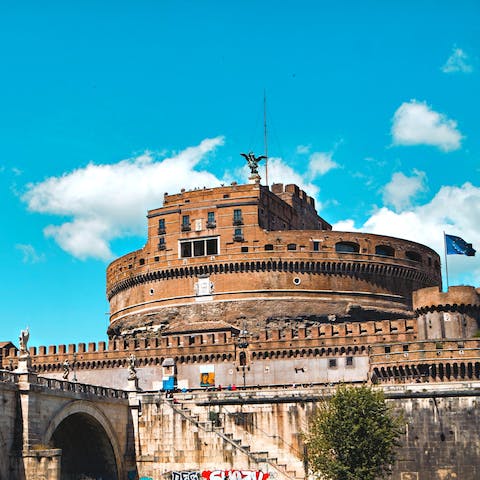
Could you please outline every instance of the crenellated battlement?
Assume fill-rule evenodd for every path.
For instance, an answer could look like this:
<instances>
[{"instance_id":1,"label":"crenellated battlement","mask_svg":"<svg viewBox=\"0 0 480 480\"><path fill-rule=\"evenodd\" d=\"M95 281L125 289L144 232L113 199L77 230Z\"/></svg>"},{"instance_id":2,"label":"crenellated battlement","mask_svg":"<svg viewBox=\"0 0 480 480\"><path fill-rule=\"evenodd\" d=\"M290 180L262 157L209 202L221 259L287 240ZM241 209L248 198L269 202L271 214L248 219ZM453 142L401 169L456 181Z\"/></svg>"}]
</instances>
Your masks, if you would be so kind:
<instances>
[{"instance_id":1,"label":"crenellated battlement","mask_svg":"<svg viewBox=\"0 0 480 480\"><path fill-rule=\"evenodd\" d=\"M191 363L206 361L210 362L230 360L237 361L240 332L234 329L230 331L208 332L186 332L147 338L128 338L116 337L109 341L108 346L105 341L63 345L37 346L29 349L33 366L38 371L61 370L65 360L76 361L78 368L90 369L124 366L130 353L135 354L140 365L161 364L165 358L172 357L181 362ZM248 335L248 351L253 359L274 355L286 358L296 355L314 356L318 355L325 356L338 354L338 352L365 353L369 345L379 342L410 341L415 340L415 319L410 319L324 324L312 327L268 329L254 335ZM4 361L4 367L15 367L18 359L17 352L12 350L8 352Z\"/></svg>"},{"instance_id":2,"label":"crenellated battlement","mask_svg":"<svg viewBox=\"0 0 480 480\"><path fill-rule=\"evenodd\" d=\"M458 310L460 307L465 308L473 307L474 308L480 308L480 289L470 286L450 286L447 292L442 292L439 287L434 287L424 288L413 292L413 307L416 312L425 313L426 311L443 310Z\"/></svg>"}]
</instances>

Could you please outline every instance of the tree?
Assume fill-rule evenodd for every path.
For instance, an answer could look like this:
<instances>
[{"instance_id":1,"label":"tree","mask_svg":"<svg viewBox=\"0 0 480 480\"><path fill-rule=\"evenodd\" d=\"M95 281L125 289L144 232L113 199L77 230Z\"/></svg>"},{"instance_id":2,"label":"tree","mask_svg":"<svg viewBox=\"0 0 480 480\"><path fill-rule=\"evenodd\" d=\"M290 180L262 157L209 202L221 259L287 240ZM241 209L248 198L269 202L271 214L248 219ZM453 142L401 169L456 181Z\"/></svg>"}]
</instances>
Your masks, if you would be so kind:
<instances>
[{"instance_id":1,"label":"tree","mask_svg":"<svg viewBox=\"0 0 480 480\"><path fill-rule=\"evenodd\" d=\"M391 471L402 430L400 418L396 417L385 401L383 392L366 387L354 387L340 386L330 399L321 402L311 422L309 430L305 435L306 451L306 459L310 472L317 478L333 480L373 480L387 477Z\"/></svg>"}]
</instances>

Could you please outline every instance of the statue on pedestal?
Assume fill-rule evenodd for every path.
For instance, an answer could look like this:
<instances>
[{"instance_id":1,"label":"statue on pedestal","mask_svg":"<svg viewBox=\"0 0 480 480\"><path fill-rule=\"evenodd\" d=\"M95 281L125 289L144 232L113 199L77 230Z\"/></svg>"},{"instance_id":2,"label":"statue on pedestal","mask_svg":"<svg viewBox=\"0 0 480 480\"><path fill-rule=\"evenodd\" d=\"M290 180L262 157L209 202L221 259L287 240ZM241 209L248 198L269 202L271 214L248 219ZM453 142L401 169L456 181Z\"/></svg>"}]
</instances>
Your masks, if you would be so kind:
<instances>
[{"instance_id":1,"label":"statue on pedestal","mask_svg":"<svg viewBox=\"0 0 480 480\"><path fill-rule=\"evenodd\" d=\"M137 379L136 364L136 356L133 354L131 354L128 359L129 364L128 367L129 373L128 380L135 380Z\"/></svg>"},{"instance_id":2,"label":"statue on pedestal","mask_svg":"<svg viewBox=\"0 0 480 480\"><path fill-rule=\"evenodd\" d=\"M29 357L30 355L28 349L29 331L29 327L25 328L27 329L21 330L19 338L19 351L20 357Z\"/></svg>"},{"instance_id":3,"label":"statue on pedestal","mask_svg":"<svg viewBox=\"0 0 480 480\"><path fill-rule=\"evenodd\" d=\"M63 374L62 376L64 380L68 380L68 378L70 371L70 364L67 358L63 363Z\"/></svg>"},{"instance_id":4,"label":"statue on pedestal","mask_svg":"<svg viewBox=\"0 0 480 480\"><path fill-rule=\"evenodd\" d=\"M258 175L258 165L260 161L267 158L268 157L261 155L263 156L255 157L255 156L253 152L249 152L248 154L243 153L239 154L244 157L247 161L248 165L251 171L251 175Z\"/></svg>"}]
</instances>

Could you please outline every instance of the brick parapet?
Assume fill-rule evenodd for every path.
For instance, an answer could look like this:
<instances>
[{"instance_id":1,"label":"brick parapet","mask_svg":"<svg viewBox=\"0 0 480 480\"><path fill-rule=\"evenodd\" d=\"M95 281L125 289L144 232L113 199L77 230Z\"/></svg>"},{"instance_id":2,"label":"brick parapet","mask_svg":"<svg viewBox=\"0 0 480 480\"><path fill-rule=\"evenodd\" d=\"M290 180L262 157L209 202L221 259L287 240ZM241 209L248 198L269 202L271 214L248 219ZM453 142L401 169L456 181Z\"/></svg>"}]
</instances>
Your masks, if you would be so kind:
<instances>
[{"instance_id":1,"label":"brick parapet","mask_svg":"<svg viewBox=\"0 0 480 480\"><path fill-rule=\"evenodd\" d=\"M430 311L457 311L461 308L472 308L476 309L480 308L480 289L470 286L450 286L447 292L442 292L439 286L420 289L413 293L413 308L418 313L424 313Z\"/></svg>"}]
</instances>

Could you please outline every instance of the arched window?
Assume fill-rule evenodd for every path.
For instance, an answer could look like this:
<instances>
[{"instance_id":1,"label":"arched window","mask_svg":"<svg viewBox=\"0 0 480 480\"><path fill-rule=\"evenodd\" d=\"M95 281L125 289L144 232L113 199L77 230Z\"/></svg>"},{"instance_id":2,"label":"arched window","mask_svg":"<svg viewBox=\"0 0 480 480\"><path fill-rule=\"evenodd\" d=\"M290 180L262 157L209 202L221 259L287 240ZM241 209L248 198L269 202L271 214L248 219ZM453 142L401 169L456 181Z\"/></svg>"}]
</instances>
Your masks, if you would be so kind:
<instances>
[{"instance_id":1,"label":"arched window","mask_svg":"<svg viewBox=\"0 0 480 480\"><path fill-rule=\"evenodd\" d=\"M240 366L246 366L247 361L246 360L246 353L242 351L241 353L240 351L239 360Z\"/></svg>"},{"instance_id":2,"label":"arched window","mask_svg":"<svg viewBox=\"0 0 480 480\"><path fill-rule=\"evenodd\" d=\"M394 257L395 255L395 251L391 246L383 245L377 245L375 248L375 253L378 255Z\"/></svg>"},{"instance_id":3,"label":"arched window","mask_svg":"<svg viewBox=\"0 0 480 480\"><path fill-rule=\"evenodd\" d=\"M336 252L345 253L359 253L360 248L358 244L353 242L338 242L335 244L335 248Z\"/></svg>"},{"instance_id":4,"label":"arched window","mask_svg":"<svg viewBox=\"0 0 480 480\"><path fill-rule=\"evenodd\" d=\"M412 251L407 251L405 254L406 258L413 261L418 262L422 262L422 257L419 253Z\"/></svg>"}]
</instances>

